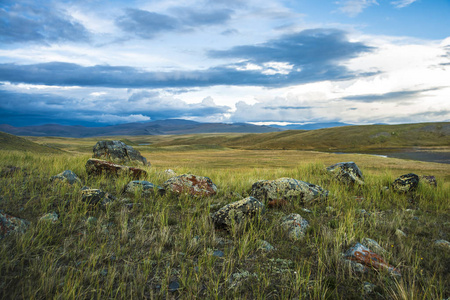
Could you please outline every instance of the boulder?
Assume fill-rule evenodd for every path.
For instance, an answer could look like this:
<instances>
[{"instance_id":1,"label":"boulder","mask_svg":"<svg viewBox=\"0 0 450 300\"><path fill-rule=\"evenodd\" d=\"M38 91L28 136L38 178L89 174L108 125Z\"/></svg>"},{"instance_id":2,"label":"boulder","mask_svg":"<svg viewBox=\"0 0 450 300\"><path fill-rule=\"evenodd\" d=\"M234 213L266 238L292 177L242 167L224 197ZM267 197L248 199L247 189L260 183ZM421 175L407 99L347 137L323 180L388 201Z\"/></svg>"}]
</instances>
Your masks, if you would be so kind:
<instances>
[{"instance_id":1,"label":"boulder","mask_svg":"<svg viewBox=\"0 0 450 300\"><path fill-rule=\"evenodd\" d=\"M274 180L261 180L254 183L251 190L250 195L261 201L269 202L271 206L279 206L285 204L284 201L293 201L297 200L303 202L308 202L316 198L326 198L328 194L328 191L317 185L298 180L291 178L281 178Z\"/></svg>"},{"instance_id":2,"label":"boulder","mask_svg":"<svg viewBox=\"0 0 450 300\"><path fill-rule=\"evenodd\" d=\"M81 191L82 199L82 201L94 206L100 203L100 204L104 205L111 202L115 200L115 197L99 189L92 189L87 187L83 187Z\"/></svg>"},{"instance_id":3,"label":"boulder","mask_svg":"<svg viewBox=\"0 0 450 300\"><path fill-rule=\"evenodd\" d=\"M252 197L248 197L239 201L234 202L227 205L223 207L211 215L214 225L218 227L230 227L234 223L238 224L246 219L250 219L260 214L263 214L265 210L264 204L263 204L256 199Z\"/></svg>"},{"instance_id":4,"label":"boulder","mask_svg":"<svg viewBox=\"0 0 450 300\"><path fill-rule=\"evenodd\" d=\"M96 158L111 161L120 164L129 164L127 163L136 164L140 164L146 166L150 166L150 163L148 163L146 158L141 155L140 152L120 141L114 140L116 141L101 141L97 142L93 149L93 158Z\"/></svg>"},{"instance_id":5,"label":"boulder","mask_svg":"<svg viewBox=\"0 0 450 300\"><path fill-rule=\"evenodd\" d=\"M141 177L145 177L148 173L146 171L138 168L124 166L116 164L102 160L96 159L89 159L86 164L86 171L88 175L101 175L103 174L107 176L129 176L133 178L137 179Z\"/></svg>"},{"instance_id":6,"label":"boulder","mask_svg":"<svg viewBox=\"0 0 450 300\"><path fill-rule=\"evenodd\" d=\"M394 181L392 185L392 188L394 191L404 193L413 191L417 189L419 182L419 176L413 173L409 173L401 176Z\"/></svg>"},{"instance_id":7,"label":"boulder","mask_svg":"<svg viewBox=\"0 0 450 300\"><path fill-rule=\"evenodd\" d=\"M332 174L333 174L336 179L341 182L347 184L355 184L364 185L364 177L362 173L358 167L354 162L341 162L327 167L327 171Z\"/></svg>"},{"instance_id":8,"label":"boulder","mask_svg":"<svg viewBox=\"0 0 450 300\"><path fill-rule=\"evenodd\" d=\"M170 191L176 194L187 194L195 196L212 196L217 193L217 189L216 185L212 182L210 178L206 177L198 176L191 174L184 174L182 175L173 177L169 179L163 183L163 187L166 191Z\"/></svg>"},{"instance_id":9,"label":"boulder","mask_svg":"<svg viewBox=\"0 0 450 300\"><path fill-rule=\"evenodd\" d=\"M305 236L307 228L309 227L309 222L300 216L299 214L294 213L289 215L285 216L280 220L280 224L282 228L286 231L288 235L291 240L297 240L301 239Z\"/></svg>"},{"instance_id":10,"label":"boulder","mask_svg":"<svg viewBox=\"0 0 450 300\"><path fill-rule=\"evenodd\" d=\"M44 215L39 219L40 222L44 222L55 223L58 221L58 214L56 212L52 212Z\"/></svg>"},{"instance_id":11,"label":"boulder","mask_svg":"<svg viewBox=\"0 0 450 300\"><path fill-rule=\"evenodd\" d=\"M65 170L65 171L51 177L50 180L51 182L66 183L72 185L77 184L81 184L81 180L78 177L73 171L69 170Z\"/></svg>"},{"instance_id":12,"label":"boulder","mask_svg":"<svg viewBox=\"0 0 450 300\"><path fill-rule=\"evenodd\" d=\"M28 227L30 223L27 221L7 214L2 211L0 211L0 239L1 239L13 233L24 233L25 231Z\"/></svg>"},{"instance_id":13,"label":"boulder","mask_svg":"<svg viewBox=\"0 0 450 300\"><path fill-rule=\"evenodd\" d=\"M420 178L420 180L434 187L437 187L437 182L435 176L429 175L422 175Z\"/></svg>"},{"instance_id":14,"label":"boulder","mask_svg":"<svg viewBox=\"0 0 450 300\"><path fill-rule=\"evenodd\" d=\"M157 193L161 195L163 195L165 192L164 188L157 186L152 183L145 181L134 180L134 181L129 182L125 188L125 192L128 193L133 194L137 191L140 191L145 195Z\"/></svg>"},{"instance_id":15,"label":"boulder","mask_svg":"<svg viewBox=\"0 0 450 300\"><path fill-rule=\"evenodd\" d=\"M344 253L344 259L355 263L357 264L351 264L358 267L353 269L357 271L366 271L369 267L377 270L384 270L388 271L392 275L397 276L401 276L400 272L395 268L387 263L381 256L360 243L356 243L353 247L351 247L348 251ZM360 265L365 266L362 269Z\"/></svg>"}]
</instances>

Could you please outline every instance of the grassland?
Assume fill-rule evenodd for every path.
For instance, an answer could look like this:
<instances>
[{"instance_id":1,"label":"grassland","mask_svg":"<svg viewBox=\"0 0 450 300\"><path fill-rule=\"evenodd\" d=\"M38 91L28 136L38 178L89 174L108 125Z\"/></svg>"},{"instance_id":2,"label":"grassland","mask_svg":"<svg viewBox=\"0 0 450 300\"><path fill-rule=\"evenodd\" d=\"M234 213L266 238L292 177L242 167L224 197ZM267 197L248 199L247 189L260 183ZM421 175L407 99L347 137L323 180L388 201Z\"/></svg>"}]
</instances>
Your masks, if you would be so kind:
<instances>
[{"instance_id":1,"label":"grassland","mask_svg":"<svg viewBox=\"0 0 450 300\"><path fill-rule=\"evenodd\" d=\"M132 179L124 178L87 177L84 166L97 139L33 138L35 142L64 150L59 154L1 150L0 168L10 165L22 168L11 177L0 178L0 210L30 221L32 225L24 234L12 235L0 241L0 298L11 299L172 299L444 299L450 296L450 250L434 245L436 239L450 240L450 172L448 165L351 154L339 155L314 151L230 149L217 140L241 139L243 135L224 135L207 136L217 139L216 143L190 142L188 137L126 137L122 141L137 148L151 163L146 180L161 185L168 177L163 171L169 168L180 174L189 173L210 177L219 189L218 195L210 198L130 195L122 195L123 187ZM275 179L282 177L290 177L317 184L329 190L332 196L325 200L304 204L294 202L282 208L270 209L260 218L227 231L215 229L208 215L224 205L247 196L253 182L263 179ZM365 274L354 273L341 259L342 253L365 237L372 238L387 250L386 260L401 271L403 277L395 278L384 272L371 271ZM80 186L53 185L49 177L67 169L74 171L86 186L103 189L118 199L106 207L90 207L81 201ZM355 161L366 177L366 186L348 187L337 182L326 173L325 166L342 161ZM422 182L414 194L381 193L381 188L399 176L411 172L422 175L435 175L438 182L437 189ZM298 213L311 223L304 240L290 241L279 225L279 218L293 212ZM50 211L60 215L57 224L40 222L39 218ZM259 240L265 240L275 247L274 251L267 252L259 249ZM368 281L376 286L372 292L364 293L363 288ZM216 249L225 253L221 258L215 254ZM398 229L406 233L406 237L396 234ZM167 143L180 138L186 140ZM200 139L205 137L195 136L190 139Z\"/></svg>"}]
</instances>

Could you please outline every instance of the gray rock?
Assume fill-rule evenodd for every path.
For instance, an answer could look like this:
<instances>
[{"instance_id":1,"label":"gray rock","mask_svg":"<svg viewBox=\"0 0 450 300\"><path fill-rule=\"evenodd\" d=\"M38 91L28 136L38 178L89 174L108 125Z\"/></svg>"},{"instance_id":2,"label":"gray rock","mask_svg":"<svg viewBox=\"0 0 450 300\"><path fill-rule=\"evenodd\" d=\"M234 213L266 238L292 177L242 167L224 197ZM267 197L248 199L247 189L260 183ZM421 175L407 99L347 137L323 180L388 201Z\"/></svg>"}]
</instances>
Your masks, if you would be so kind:
<instances>
[{"instance_id":1,"label":"gray rock","mask_svg":"<svg viewBox=\"0 0 450 300\"><path fill-rule=\"evenodd\" d=\"M175 171L171 169L168 169L164 171L164 174L170 176L176 176L176 172Z\"/></svg>"},{"instance_id":2,"label":"gray rock","mask_svg":"<svg viewBox=\"0 0 450 300\"><path fill-rule=\"evenodd\" d=\"M363 291L365 295L370 294L375 290L376 286L376 285L369 282L364 282L363 285Z\"/></svg>"},{"instance_id":3,"label":"gray rock","mask_svg":"<svg viewBox=\"0 0 450 300\"><path fill-rule=\"evenodd\" d=\"M281 178L274 180L263 180L255 182L252 186L252 189L250 195L261 201L267 202L280 200L291 201L309 202L310 201L317 198L326 198L328 194L328 191L317 185L291 178Z\"/></svg>"},{"instance_id":4,"label":"gray rock","mask_svg":"<svg viewBox=\"0 0 450 300\"><path fill-rule=\"evenodd\" d=\"M369 238L363 238L361 242L361 244L368 248L372 249L374 252L379 253L385 255L388 253L387 251L374 240Z\"/></svg>"},{"instance_id":5,"label":"gray rock","mask_svg":"<svg viewBox=\"0 0 450 300\"><path fill-rule=\"evenodd\" d=\"M298 214L293 213L293 214L288 215L283 217L280 222L282 228L286 231L287 231L289 238L293 240L298 240L303 238L309 225L308 221L304 219Z\"/></svg>"},{"instance_id":6,"label":"gray rock","mask_svg":"<svg viewBox=\"0 0 450 300\"><path fill-rule=\"evenodd\" d=\"M436 240L435 243L435 245L446 248L450 250L450 242L445 240Z\"/></svg>"},{"instance_id":7,"label":"gray rock","mask_svg":"<svg viewBox=\"0 0 450 300\"><path fill-rule=\"evenodd\" d=\"M436 176L428 175L422 175L420 178L421 181L426 183L434 187L437 187L437 181L435 177Z\"/></svg>"},{"instance_id":8,"label":"gray rock","mask_svg":"<svg viewBox=\"0 0 450 300\"><path fill-rule=\"evenodd\" d=\"M223 251L219 250L214 250L212 254L214 256L219 257L223 257L225 255Z\"/></svg>"},{"instance_id":9,"label":"gray rock","mask_svg":"<svg viewBox=\"0 0 450 300\"><path fill-rule=\"evenodd\" d=\"M265 252L270 252L275 250L275 247L273 246L268 242L264 240L258 240L258 249L259 249Z\"/></svg>"},{"instance_id":10,"label":"gray rock","mask_svg":"<svg viewBox=\"0 0 450 300\"><path fill-rule=\"evenodd\" d=\"M141 191L144 195L157 193L162 196L165 192L164 188L157 186L152 183L145 181L134 180L134 181L129 182L125 188L125 192L133 194L137 191Z\"/></svg>"},{"instance_id":11,"label":"gray rock","mask_svg":"<svg viewBox=\"0 0 450 300\"><path fill-rule=\"evenodd\" d=\"M173 292L177 291L180 287L180 285L178 281L176 280L169 282L168 290L169 292Z\"/></svg>"},{"instance_id":12,"label":"gray rock","mask_svg":"<svg viewBox=\"0 0 450 300\"><path fill-rule=\"evenodd\" d=\"M397 237L401 238L403 237L407 237L407 236L402 230L398 229L397 229L395 233Z\"/></svg>"},{"instance_id":13,"label":"gray rock","mask_svg":"<svg viewBox=\"0 0 450 300\"><path fill-rule=\"evenodd\" d=\"M217 186L212 182L210 178L206 177L198 176L191 174L185 174L173 177L169 179L163 183L163 187L166 191L170 191L176 194L187 194L195 196L214 196L217 192Z\"/></svg>"},{"instance_id":14,"label":"gray rock","mask_svg":"<svg viewBox=\"0 0 450 300\"><path fill-rule=\"evenodd\" d=\"M140 154L140 152L120 141L114 140L116 141L101 141L97 142L93 149L93 158L96 158L111 161L115 163L122 164L140 164L146 166L150 166L150 164L145 157Z\"/></svg>"},{"instance_id":15,"label":"gray rock","mask_svg":"<svg viewBox=\"0 0 450 300\"><path fill-rule=\"evenodd\" d=\"M82 184L80 179L78 177L73 171L69 170L65 170L65 171L51 177L49 181L54 182L67 183L71 185L78 184Z\"/></svg>"},{"instance_id":16,"label":"gray rock","mask_svg":"<svg viewBox=\"0 0 450 300\"><path fill-rule=\"evenodd\" d=\"M328 167L327 166L327 171L334 175L337 180L343 183L348 184L355 184L364 185L364 177L362 173L358 167L354 162L341 162Z\"/></svg>"},{"instance_id":17,"label":"gray rock","mask_svg":"<svg viewBox=\"0 0 450 300\"><path fill-rule=\"evenodd\" d=\"M95 205L100 204L104 205L111 202L115 200L115 197L99 189L93 189L85 187L83 187L81 191L82 199L82 201L87 203L91 205Z\"/></svg>"},{"instance_id":18,"label":"gray rock","mask_svg":"<svg viewBox=\"0 0 450 300\"><path fill-rule=\"evenodd\" d=\"M7 214L2 211L0 211L0 240L9 235L15 233L24 233L29 226L30 224L29 222L23 219L18 218Z\"/></svg>"},{"instance_id":19,"label":"gray rock","mask_svg":"<svg viewBox=\"0 0 450 300\"><path fill-rule=\"evenodd\" d=\"M394 181L392 185L392 189L397 192L404 193L413 191L417 189L419 182L419 176L413 173L409 173L401 176Z\"/></svg>"},{"instance_id":20,"label":"gray rock","mask_svg":"<svg viewBox=\"0 0 450 300\"><path fill-rule=\"evenodd\" d=\"M40 221L55 223L58 221L58 214L55 212L50 212L52 213L48 213L42 216L39 220Z\"/></svg>"},{"instance_id":21,"label":"gray rock","mask_svg":"<svg viewBox=\"0 0 450 300\"><path fill-rule=\"evenodd\" d=\"M237 224L240 223L246 219L250 219L260 214L264 213L265 209L264 205L256 199L252 197L248 197L239 201L234 202L227 205L223 207L216 212L211 215L212 220L217 227L230 227L233 223L233 222Z\"/></svg>"}]
</instances>

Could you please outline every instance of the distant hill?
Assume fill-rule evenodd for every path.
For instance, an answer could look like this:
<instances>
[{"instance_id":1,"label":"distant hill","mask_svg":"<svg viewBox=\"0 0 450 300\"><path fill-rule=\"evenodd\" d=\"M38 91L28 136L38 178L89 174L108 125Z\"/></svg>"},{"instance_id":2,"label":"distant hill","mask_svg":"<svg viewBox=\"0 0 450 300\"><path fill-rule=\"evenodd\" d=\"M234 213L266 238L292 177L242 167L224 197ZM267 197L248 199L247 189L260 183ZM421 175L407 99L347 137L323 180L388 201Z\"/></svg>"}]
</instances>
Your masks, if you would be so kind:
<instances>
[{"instance_id":1,"label":"distant hill","mask_svg":"<svg viewBox=\"0 0 450 300\"><path fill-rule=\"evenodd\" d=\"M313 150L333 152L369 152L392 151L405 148L424 147L450 146L450 122L444 123L426 123L391 125L375 125L349 126L319 129L310 131L294 130L256 134L248 134L236 136L204 137L200 135L195 137L190 136L173 138L168 138L157 143L153 146L186 145L204 145L215 144L227 147L241 149L266 149Z\"/></svg>"},{"instance_id":2,"label":"distant hill","mask_svg":"<svg viewBox=\"0 0 450 300\"><path fill-rule=\"evenodd\" d=\"M0 132L0 150L7 150L28 151L38 153L61 153L61 151L44 145L38 144L23 138L17 136L2 132Z\"/></svg>"},{"instance_id":3,"label":"distant hill","mask_svg":"<svg viewBox=\"0 0 450 300\"><path fill-rule=\"evenodd\" d=\"M344 126L351 126L351 124L344 123L338 122L330 122L328 123L314 123L301 125L297 124L287 125L284 126L280 125L269 125L272 127L279 128L285 130L313 130L325 128L339 127Z\"/></svg>"},{"instance_id":4,"label":"distant hill","mask_svg":"<svg viewBox=\"0 0 450 300\"><path fill-rule=\"evenodd\" d=\"M55 124L51 124L35 126L16 127L5 124L0 125L0 130L11 134L23 136L51 136L80 138L84 137L107 136L125 136L148 135L171 135L205 133L264 133L268 132L281 131L281 129L265 126L261 126L243 123L228 124L222 123L201 123L193 121L177 119L170 119L168 120L154 121L143 123L130 123L110 126L98 127L70 126Z\"/></svg>"}]
</instances>

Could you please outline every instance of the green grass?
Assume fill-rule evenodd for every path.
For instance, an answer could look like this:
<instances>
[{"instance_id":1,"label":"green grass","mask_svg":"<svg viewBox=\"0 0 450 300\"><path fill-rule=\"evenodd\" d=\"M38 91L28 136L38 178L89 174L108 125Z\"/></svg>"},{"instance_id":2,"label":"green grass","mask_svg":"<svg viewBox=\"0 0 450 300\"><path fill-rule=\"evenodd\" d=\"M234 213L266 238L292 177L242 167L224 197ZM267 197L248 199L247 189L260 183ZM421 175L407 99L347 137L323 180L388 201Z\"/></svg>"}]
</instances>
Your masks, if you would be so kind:
<instances>
[{"instance_id":1,"label":"green grass","mask_svg":"<svg viewBox=\"0 0 450 300\"><path fill-rule=\"evenodd\" d=\"M51 138L55 147L69 151L52 156L18 151L0 151L0 169L10 164L23 168L11 177L0 178L0 208L9 214L29 220L32 224L24 234L10 236L0 241L0 298L11 299L146 299L176 298L189 299L362 299L363 282L370 282L376 285L375 291L364 299L441 299L450 297L450 251L433 245L436 239L450 239L450 172L448 165L389 159L365 155L338 155L309 151L265 151L235 150L208 146L158 147L158 152L149 146L136 146L151 163L146 180L160 185L168 178L163 171L170 168L180 174L189 172L210 177L219 189L218 195L210 198L163 196L122 195L121 191L131 178L91 178L87 176L84 166L97 139L73 139ZM291 177L320 185L331 192L329 199L305 204L293 203L278 209L269 209L261 218L232 228L229 232L215 229L208 215L226 204L242 199L232 192L247 196L254 181L274 178ZM387 261L401 270L402 278L396 279L383 272L373 271L363 275L353 273L341 259L341 254L364 237L372 238L387 250ZM48 178L66 169L72 169L88 187L100 188L118 198L105 208L88 206L81 201L80 186L52 185ZM380 192L381 188L399 176L411 172L426 175L435 175L438 181L437 189L422 183L416 193L409 195ZM367 185L356 188L344 186L333 180L325 171L325 167L333 163L354 160L364 173ZM278 225L281 217L292 212L299 213L311 223L304 240L292 242ZM43 214L54 211L59 214L59 223L47 224L38 221ZM265 240L277 249L267 253L258 248L258 240ZM175 292L168 291L169 284L176 279L181 288ZM126 137L137 145L143 137ZM224 251L223 258L212 255L214 250ZM406 233L407 237L397 237L397 228ZM130 211L123 203L135 203ZM38 138L39 142L48 142L50 138ZM224 135L215 138L234 138ZM363 208L370 214L360 213Z\"/></svg>"}]
</instances>

